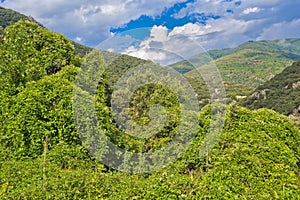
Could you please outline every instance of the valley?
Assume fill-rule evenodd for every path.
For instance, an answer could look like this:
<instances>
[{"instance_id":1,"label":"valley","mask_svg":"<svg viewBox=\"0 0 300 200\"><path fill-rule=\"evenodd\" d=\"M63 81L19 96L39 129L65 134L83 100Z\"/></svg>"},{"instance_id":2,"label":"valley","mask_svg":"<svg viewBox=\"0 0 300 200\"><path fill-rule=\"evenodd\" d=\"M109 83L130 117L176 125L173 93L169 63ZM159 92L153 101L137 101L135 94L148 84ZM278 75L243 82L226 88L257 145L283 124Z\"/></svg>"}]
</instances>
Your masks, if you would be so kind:
<instances>
[{"instance_id":1,"label":"valley","mask_svg":"<svg viewBox=\"0 0 300 200\"><path fill-rule=\"evenodd\" d=\"M300 39L285 39L266 41L250 41L233 48L207 51L220 72L227 95L226 101L210 103L211 98L206 84L195 67L184 61L168 66L174 69L189 82L196 94L193 98L185 93L189 88L177 83L172 76L161 69L161 73L164 79L161 83L169 82L171 86L179 89L176 93L162 84L148 83L132 91L125 86L136 86L151 78L151 71L133 71L139 66L151 66L158 70L160 66L151 61L87 47L70 40L63 35L47 29L33 19L11 10L0 8L0 110L0 198L7 199L296 199L300 199L300 131L298 122L300 101ZM203 62L204 53L192 57L198 67L209 67L210 63ZM119 79L130 72L140 75L142 82L130 77L123 82ZM139 134L135 135L128 131L131 123L137 124ZM183 104L191 99L197 102L199 111L190 108L195 105ZM146 132L152 128L158 131L153 134ZM126 94L133 93L127 103ZM183 95L178 98L177 93ZM175 157L174 161L168 162Z\"/></svg>"}]
</instances>

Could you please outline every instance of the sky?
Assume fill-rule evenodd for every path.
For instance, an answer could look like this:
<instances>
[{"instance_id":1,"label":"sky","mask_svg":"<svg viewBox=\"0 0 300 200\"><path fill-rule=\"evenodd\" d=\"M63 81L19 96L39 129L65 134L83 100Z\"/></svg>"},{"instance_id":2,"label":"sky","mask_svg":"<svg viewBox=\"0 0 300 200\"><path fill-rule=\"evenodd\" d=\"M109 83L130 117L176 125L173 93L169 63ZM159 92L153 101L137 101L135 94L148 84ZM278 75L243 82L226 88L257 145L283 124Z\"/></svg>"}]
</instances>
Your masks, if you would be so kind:
<instances>
[{"instance_id":1,"label":"sky","mask_svg":"<svg viewBox=\"0 0 300 200\"><path fill-rule=\"evenodd\" d=\"M88 46L120 52L147 59L151 59L163 64L169 64L174 60L170 54L166 56L166 52L172 52L183 57L189 56L204 51L222 48L233 47L250 40L268 40L290 38L300 38L300 0L88 0L1 0L0 6L12 9L33 17L49 29L63 34L75 41Z\"/></svg>"}]
</instances>

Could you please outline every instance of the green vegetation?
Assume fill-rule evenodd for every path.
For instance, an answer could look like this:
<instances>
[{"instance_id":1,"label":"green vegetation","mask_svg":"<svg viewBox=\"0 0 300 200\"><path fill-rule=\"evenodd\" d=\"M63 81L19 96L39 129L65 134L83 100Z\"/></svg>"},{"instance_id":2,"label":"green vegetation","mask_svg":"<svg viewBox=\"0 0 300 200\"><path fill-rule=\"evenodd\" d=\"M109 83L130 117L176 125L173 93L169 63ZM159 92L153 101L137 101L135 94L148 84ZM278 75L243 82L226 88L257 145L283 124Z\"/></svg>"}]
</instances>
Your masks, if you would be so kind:
<instances>
[{"instance_id":1,"label":"green vegetation","mask_svg":"<svg viewBox=\"0 0 300 200\"><path fill-rule=\"evenodd\" d=\"M199 74L195 68L210 65L212 61L218 68L225 83L226 90L230 100L235 100L241 97L250 95L256 88L273 77L295 61L300 58L300 39L285 39L287 40L265 41L261 41L255 42L251 41L243 44L235 48L209 51L192 57L188 59L197 65L193 66L187 61L182 61L169 66L182 73L192 82L200 82L201 84L192 84L197 92L200 102L207 98L207 94L205 85L201 79ZM211 56L210 60L207 56Z\"/></svg>"},{"instance_id":2,"label":"green vegetation","mask_svg":"<svg viewBox=\"0 0 300 200\"><path fill-rule=\"evenodd\" d=\"M0 195L4 198L21 198L21 197L42 199L46 198L57 199L93 199L97 198L112 199L165 199L169 198L174 199L182 198L189 199L230 199L234 198L243 199L299 199L299 193L299 161L299 131L287 118L269 110L252 111L232 105L227 109L228 114L224 133L219 141L207 157L200 158L198 154L209 120L210 110L208 106L200 113L201 121L197 135L193 143L180 160L154 173L134 175L122 172L105 170L104 166L86 156L85 151L75 146L69 146L63 143L48 152L46 161L43 160L43 155L35 159L25 158L17 160L3 160L0 173L2 189Z\"/></svg>"},{"instance_id":3,"label":"green vegetation","mask_svg":"<svg viewBox=\"0 0 300 200\"><path fill-rule=\"evenodd\" d=\"M206 85L210 83L205 83L199 72L197 70L184 74L184 77L189 81L195 92L199 101L200 106L202 107L206 105L210 102L211 98L211 97L208 90L208 85ZM227 81L223 82L225 88L227 97L226 100L229 103L233 101L238 101L242 98L244 98L250 95L255 89L256 88L251 87L241 84L239 84Z\"/></svg>"},{"instance_id":4,"label":"green vegetation","mask_svg":"<svg viewBox=\"0 0 300 200\"><path fill-rule=\"evenodd\" d=\"M294 59L300 57L300 49L299 51L299 55L291 58L284 54L284 52L274 51L270 46L270 49L258 48L256 50L256 46L252 47L252 46L249 47L245 45L245 48L241 48L241 50L236 51L233 53L214 60L213 61L220 71L223 80L229 82L255 88L262 84L266 81L270 79L275 75L281 72L284 68L292 63ZM187 76L193 76L193 74L197 73L195 69L186 73Z\"/></svg>"},{"instance_id":5,"label":"green vegetation","mask_svg":"<svg viewBox=\"0 0 300 200\"><path fill-rule=\"evenodd\" d=\"M237 47L217 50L211 50L206 53L202 53L191 57L188 59L194 62L192 63L197 63L197 66L192 66L188 61L182 61L169 66L173 68L182 73L186 73L195 69L195 67L199 67L211 61L211 59L215 62L217 62L218 68L222 71L223 68L231 67L230 63L231 61L234 65L239 64L239 68L245 68L240 70L244 70L244 72L251 71L251 67L252 65L255 69L255 65L266 64L260 69L263 73L266 70L271 70L268 68L272 68L274 64L277 65L276 62L270 62L260 63L265 61L263 59L274 59L274 61L279 61L280 63L285 62L290 63L299 59L300 57L300 39L283 39L285 40L263 41L250 41L243 44ZM221 61L223 60L217 61L222 58L227 57L225 60L227 64L224 67ZM229 75L225 69L223 76ZM265 78L262 76L258 76L258 78ZM210 55L210 59L206 58ZM283 69L284 65L280 68ZM237 61L243 61L240 63ZM235 74L238 75L239 73Z\"/></svg>"},{"instance_id":6,"label":"green vegetation","mask_svg":"<svg viewBox=\"0 0 300 200\"><path fill-rule=\"evenodd\" d=\"M16 94L24 88L27 82L36 81L45 76L53 74L61 70L65 66L75 64L79 65L79 59L75 57L74 46L63 36L49 31L31 22L21 20L21 21L6 28L3 35L3 43L1 46L0 54L1 66L1 75L0 73L1 81L1 90L4 90L12 94Z\"/></svg>"},{"instance_id":7,"label":"green vegetation","mask_svg":"<svg viewBox=\"0 0 300 200\"><path fill-rule=\"evenodd\" d=\"M235 48L231 48L208 51L208 52L193 56L189 60L196 66L192 66L187 60L170 65L170 67L184 74L185 77L190 81L196 92L199 100L202 105L206 105L209 101L209 96L206 84L201 77L197 69L199 67L204 67L212 64L217 66L224 81L224 85L228 96L228 101L230 102L234 100L238 101L250 95L255 89L281 72L294 61L300 58L300 39L285 39L287 40L264 41L259 41L255 42L253 41L247 42Z\"/></svg>"},{"instance_id":8,"label":"green vegetation","mask_svg":"<svg viewBox=\"0 0 300 200\"><path fill-rule=\"evenodd\" d=\"M29 21L34 22L42 26L41 24L40 24L31 17L26 16L22 14L10 9L6 9L0 6L0 26L3 28L5 28L11 24L16 22L22 19Z\"/></svg>"},{"instance_id":9,"label":"green vegetation","mask_svg":"<svg viewBox=\"0 0 300 200\"><path fill-rule=\"evenodd\" d=\"M203 53L193 56L187 60L181 61L180 62L169 65L169 67L173 68L179 72L183 74L193 70L196 68L208 63L209 62L211 61L222 57L233 53L235 52L235 49L226 48L226 49L217 50L213 50L206 52L208 53ZM188 61L192 61L192 63L197 63L197 66L192 66L190 62Z\"/></svg>"},{"instance_id":10,"label":"green vegetation","mask_svg":"<svg viewBox=\"0 0 300 200\"><path fill-rule=\"evenodd\" d=\"M72 41L73 46L74 44L75 50L76 55L80 55L78 56L83 57L92 51L93 49L89 47L82 45L76 42Z\"/></svg>"},{"instance_id":11,"label":"green vegetation","mask_svg":"<svg viewBox=\"0 0 300 200\"><path fill-rule=\"evenodd\" d=\"M79 139L74 132L74 125L72 128L71 94L73 87L72 81L76 73L76 69L74 65L79 65L80 60L75 55L74 48L71 43L63 36L49 31L31 22L21 20L21 21L6 28L4 32L3 43L0 47L0 58L1 62L0 67L1 99L0 103L1 107L1 135L0 141L8 151L11 147L18 156L29 155L40 155L43 150L43 142L47 134L51 139L53 133L55 136L60 135L58 141L52 141L57 144L63 137L65 141L74 141L76 136L78 144ZM69 116L68 120L65 116Z\"/></svg>"},{"instance_id":12,"label":"green vegetation","mask_svg":"<svg viewBox=\"0 0 300 200\"><path fill-rule=\"evenodd\" d=\"M36 23L37 24L42 27L44 27L34 19L31 17L26 16L13 10L4 8L0 6L0 39L1 37L1 27L4 28L5 28L11 24L15 23L22 19L25 20ZM75 48L76 54L82 57L84 56L92 50L92 48L82 45L72 41L73 44Z\"/></svg>"},{"instance_id":13,"label":"green vegetation","mask_svg":"<svg viewBox=\"0 0 300 200\"><path fill-rule=\"evenodd\" d=\"M222 76L224 81L232 82L234 83L256 88L261 84L273 77L276 74L280 73L285 67L289 65L292 61L278 57L278 56L271 53L265 52L260 52L256 50L242 50L234 54L223 57L215 61L215 63L218 67Z\"/></svg>"},{"instance_id":14,"label":"green vegetation","mask_svg":"<svg viewBox=\"0 0 300 200\"><path fill-rule=\"evenodd\" d=\"M138 84L138 80L130 77L123 82L118 79L128 73L138 73L144 82L152 74L147 70L140 72L133 67L144 65L158 66L150 62L128 56L94 50L82 59L76 52L73 43L61 35L47 30L32 22L22 20L5 28L0 44L0 198L7 199L296 199L300 199L300 131L287 117L267 109L254 111L231 104L227 108L224 130L213 149L205 157L198 156L210 125L213 113L219 111L208 104L199 112L188 111L187 116L196 116L197 123L193 129L180 130L180 123L190 123L181 119L182 115L181 108L186 96L179 98L167 87L162 84L145 84L135 90L129 87L119 89L115 85L129 86ZM179 128L181 136L195 136L188 148L176 161L154 172L135 174L118 171L100 162L97 158L108 156L115 166L123 166L125 162L131 165L123 170L133 171L138 161L131 157L112 152L108 145L93 125L98 125L109 140L118 147L134 153L149 153L158 151L175 138ZM116 109L120 119L125 124L131 119L142 127L151 124L151 107L158 104L165 108L164 112L157 109L156 122L164 122L162 128L149 137L135 137L122 130L122 124L117 124L112 107L113 99L117 100ZM154 165L165 162L157 155L151 158ZM162 74L165 82L169 82L175 78L167 74ZM179 145L171 151L176 155L182 153ZM125 96L130 88L133 94L127 103ZM240 85L232 85L236 91L244 92ZM97 121L89 114L94 107ZM179 86L179 93L184 93L186 88ZM74 116L74 104L80 115ZM143 136L145 129L141 128L139 133ZM81 130L86 130L85 134L78 135ZM285 72L294 74L295 70ZM160 116L166 116L165 121Z\"/></svg>"},{"instance_id":15,"label":"green vegetation","mask_svg":"<svg viewBox=\"0 0 300 200\"><path fill-rule=\"evenodd\" d=\"M299 94L300 90L300 60L291 66L286 68L283 72L277 75L272 79L268 81L261 86L256 89L254 93L241 103L243 105L252 109L256 109L264 107L272 109L276 111L285 115L290 115L295 112L299 113L298 108L300 104L300 98Z\"/></svg>"}]
</instances>

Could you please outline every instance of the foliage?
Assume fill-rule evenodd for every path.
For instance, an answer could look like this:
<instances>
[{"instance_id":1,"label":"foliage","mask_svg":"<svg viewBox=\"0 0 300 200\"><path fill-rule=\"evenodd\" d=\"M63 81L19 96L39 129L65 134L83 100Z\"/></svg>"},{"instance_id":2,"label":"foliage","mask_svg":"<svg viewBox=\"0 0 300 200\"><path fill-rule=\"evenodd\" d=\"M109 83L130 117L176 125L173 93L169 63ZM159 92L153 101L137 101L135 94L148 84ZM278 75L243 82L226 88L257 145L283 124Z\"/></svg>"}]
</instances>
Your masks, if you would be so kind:
<instances>
[{"instance_id":1,"label":"foliage","mask_svg":"<svg viewBox=\"0 0 300 200\"><path fill-rule=\"evenodd\" d=\"M252 95L242 102L242 105L252 109L256 109L264 107L272 109L280 113L287 115L293 114L294 109L298 108L300 101L300 95L299 97L300 87L296 85L300 82L300 60L291 66L286 68L283 72L277 75L272 79L256 89Z\"/></svg>"},{"instance_id":2,"label":"foliage","mask_svg":"<svg viewBox=\"0 0 300 200\"><path fill-rule=\"evenodd\" d=\"M134 68L151 62L127 56L98 51L91 52L83 59L78 59L75 55L71 42L62 36L48 31L30 22L21 21L6 28L4 32L4 39L0 49L0 55L7 59L0 59L1 72L0 111L0 198L7 199L296 199L300 199L300 130L286 117L268 109L262 109L253 111L231 104L227 108L224 130L216 144L206 156L199 155L212 119L212 105L206 105L197 115L196 136L188 148L178 160L155 172L140 174L131 174L114 170L100 163L97 156L88 145L107 145L99 135L86 133L79 135L79 130L100 131L90 125L97 125L104 130L106 137L117 146L131 152L156 152L174 139L174 134L181 123L190 123L181 119L181 104L186 97L176 97L172 90L162 84L145 84L137 89L128 87L137 84L138 80L127 75L138 73L143 83L151 73L146 70L141 73ZM165 108L165 112L154 110L159 122L161 116L167 115L163 128L148 138L135 137L122 130L122 125L115 122L112 106L112 99L118 99L115 109L120 109L120 118L130 118L140 126L151 124L151 107L160 104ZM110 159L121 166L128 161L135 165L136 160L120 155L113 155L108 148L98 154L110 155ZM283 73L290 74L291 78L297 76L298 62L293 67L286 69ZM122 98L130 89L133 94L128 102ZM162 74L165 82L171 82L174 77L167 74ZM182 131L182 136L189 136L191 129ZM127 86L124 90L116 87L116 83ZM75 121L79 116L81 120L75 129ZM74 116L74 104L80 115ZM95 109L96 120L89 114ZM187 89L180 85L179 94ZM176 146L174 153L180 153L180 149ZM123 115L127 109L130 115ZM283 85L288 83L280 79ZM152 159L154 166L157 160ZM240 85L232 85L238 89Z\"/></svg>"},{"instance_id":3,"label":"foliage","mask_svg":"<svg viewBox=\"0 0 300 200\"><path fill-rule=\"evenodd\" d=\"M220 72L222 78L225 82L225 86L228 94L229 100L238 100L237 98L250 95L253 90L272 78L275 75L281 72L294 61L300 58L300 47L299 49L300 39L285 39L287 40L264 41L251 41L234 48L214 50L187 58L196 66L192 66L187 60L170 65L173 68L186 76L189 80L195 89L201 102L206 106L209 95L208 95L206 87L199 74L195 68L203 66L207 66L211 64L211 62L217 66ZM208 59L208 54L212 58Z\"/></svg>"},{"instance_id":4,"label":"foliage","mask_svg":"<svg viewBox=\"0 0 300 200\"><path fill-rule=\"evenodd\" d=\"M193 88L196 94L199 101L199 105L202 107L210 103L211 97L210 93L209 92L208 85L206 85L210 83L206 83L198 72L195 71L194 73L188 73L183 76L189 81L189 82ZM242 84L238 84L233 82L228 81L224 81L223 83L227 97L226 96L226 101L229 103L233 101L237 101L241 100L238 98L244 98L245 96L249 96L255 89L252 87L247 86Z\"/></svg>"},{"instance_id":5,"label":"foliage","mask_svg":"<svg viewBox=\"0 0 300 200\"><path fill-rule=\"evenodd\" d=\"M36 21L31 17L26 16L17 12L13 10L4 8L0 6L0 26L4 28L5 28L11 24L17 22L22 19L33 22L38 23L37 21ZM39 25L41 26L40 23Z\"/></svg>"},{"instance_id":6,"label":"foliage","mask_svg":"<svg viewBox=\"0 0 300 200\"><path fill-rule=\"evenodd\" d=\"M229 82L255 88L264 82L268 80L273 76L279 73L287 66L293 62L286 58L280 57L282 54L278 53L260 51L256 49L244 49L234 53L220 58L213 61L220 71L223 80ZM186 73L187 76L192 76L197 73L196 70Z\"/></svg>"},{"instance_id":7,"label":"foliage","mask_svg":"<svg viewBox=\"0 0 300 200\"><path fill-rule=\"evenodd\" d=\"M225 129L217 144L206 157L199 157L199 152L210 118L210 107L205 107L201 114L201 127L193 143L181 159L165 168L153 173L136 175L115 171L105 171L102 165L87 158L76 150L72 150L74 146L58 147L49 151L44 171L42 158L33 159L7 160L1 163L0 178L3 192L1 197L8 198L69 199L179 199L299 199L299 177L297 177L300 151L299 146L300 132L287 118L267 109L252 111L232 105L228 109Z\"/></svg>"},{"instance_id":8,"label":"foliage","mask_svg":"<svg viewBox=\"0 0 300 200\"><path fill-rule=\"evenodd\" d=\"M36 20L29 16L24 15L13 10L4 8L0 6L0 27L6 28L8 26L21 20L24 20L36 23L37 24L42 27L44 26L36 21ZM74 44L75 49L75 53L81 57L85 56L85 55L91 51L92 51L92 48L88 47L72 41L73 46ZM0 32L1 34L1 29ZM0 40L1 42L1 38Z\"/></svg>"},{"instance_id":9,"label":"foliage","mask_svg":"<svg viewBox=\"0 0 300 200\"><path fill-rule=\"evenodd\" d=\"M49 31L31 22L25 21L21 21L8 27L4 30L3 43L0 47L0 56L1 64L0 68L1 90L16 90L11 92L14 94L22 89L28 81L36 81L43 77L43 76L53 74L59 71L65 66L75 64L76 60L74 52L74 48L70 42L63 36Z\"/></svg>"},{"instance_id":10,"label":"foliage","mask_svg":"<svg viewBox=\"0 0 300 200\"><path fill-rule=\"evenodd\" d=\"M11 156L9 152L17 156L28 155L35 156L40 155L43 150L43 145L46 135L51 135L56 138L49 145L58 143L61 140L70 143L80 143L79 139L74 129L74 124L72 123L71 100L72 83L78 70L75 66L67 66L74 64L79 65L79 61L74 54L74 48L69 40L63 36L49 31L34 23L22 20L17 23L11 25L4 30L3 42L0 46L0 85L1 89L0 94L0 137L1 145L5 146L5 155Z\"/></svg>"},{"instance_id":11,"label":"foliage","mask_svg":"<svg viewBox=\"0 0 300 200\"><path fill-rule=\"evenodd\" d=\"M3 125L1 128L0 143L15 156L37 156L42 154L45 138L48 137L50 149L60 142L63 141L69 144L80 144L81 142L76 132L73 120L71 99L73 87L73 81L78 71L77 68L70 66L71 67L66 67L60 72L51 76L47 76L37 81L34 81L27 84L25 89L16 96L11 99L11 105L5 117Z\"/></svg>"},{"instance_id":12,"label":"foliage","mask_svg":"<svg viewBox=\"0 0 300 200\"><path fill-rule=\"evenodd\" d=\"M282 39L284 40L264 41L266 40L258 41L250 41L242 44L234 48L228 48L216 50L211 50L206 53L203 53L193 56L187 60L193 60L193 63L197 63L197 67L203 66L202 65L207 63L207 55L209 55L213 61L217 61L221 58L229 56L230 57L240 53L246 50L254 51L256 55L262 53L263 56L267 52L271 56L276 59L276 57L284 60L293 61L297 61L300 57L300 50L299 46L300 40L298 39ZM183 73L186 73L192 70L194 70L195 66L191 66L190 62L184 61L180 61L182 62L175 63L169 66ZM246 54L244 58L248 58ZM220 68L222 68L222 64L221 66ZM269 66L272 67L272 65Z\"/></svg>"},{"instance_id":13,"label":"foliage","mask_svg":"<svg viewBox=\"0 0 300 200\"><path fill-rule=\"evenodd\" d=\"M76 42L72 41L73 46L74 44L75 50L75 54L81 57L83 57L92 51L93 49L90 47L85 46Z\"/></svg>"},{"instance_id":14,"label":"foliage","mask_svg":"<svg viewBox=\"0 0 300 200\"><path fill-rule=\"evenodd\" d=\"M0 44L4 43L3 42L3 29L0 25Z\"/></svg>"},{"instance_id":15,"label":"foliage","mask_svg":"<svg viewBox=\"0 0 300 200\"><path fill-rule=\"evenodd\" d=\"M107 85L108 93L109 97L114 89L114 87L120 78L124 75L126 75L126 72L131 69L144 65L152 62L141 59L133 57L126 55L122 55L106 52L102 52L102 54L104 58L107 65L106 71L108 80Z\"/></svg>"}]
</instances>

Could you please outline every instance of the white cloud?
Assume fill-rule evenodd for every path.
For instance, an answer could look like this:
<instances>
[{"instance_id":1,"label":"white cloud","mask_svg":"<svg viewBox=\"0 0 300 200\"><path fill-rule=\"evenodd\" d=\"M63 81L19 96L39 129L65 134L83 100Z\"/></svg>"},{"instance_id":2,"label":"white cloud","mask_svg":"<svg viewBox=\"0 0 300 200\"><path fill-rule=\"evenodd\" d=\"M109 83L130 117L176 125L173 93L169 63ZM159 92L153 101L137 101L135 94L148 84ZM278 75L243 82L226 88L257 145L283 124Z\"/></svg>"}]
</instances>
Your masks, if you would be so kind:
<instances>
[{"instance_id":1,"label":"white cloud","mask_svg":"<svg viewBox=\"0 0 300 200\"><path fill-rule=\"evenodd\" d=\"M167 53L164 52L157 49L150 49L150 47L136 47L130 46L124 53L128 55L140 58L147 60L151 60L154 62L164 64L168 64L164 62L167 58Z\"/></svg>"},{"instance_id":2,"label":"white cloud","mask_svg":"<svg viewBox=\"0 0 300 200\"><path fill-rule=\"evenodd\" d=\"M217 48L229 47L234 46L240 43L248 37L246 33L250 31L253 27L259 24L260 22L256 20L251 21L239 20L231 18L222 18L218 19L211 19L207 21L205 25L201 24L192 24L190 23L183 26L174 28L170 35L171 36L179 34L182 34L197 41L205 49L209 50Z\"/></svg>"},{"instance_id":3,"label":"white cloud","mask_svg":"<svg viewBox=\"0 0 300 200\"><path fill-rule=\"evenodd\" d=\"M192 40L186 37L181 34L170 34L167 28L163 26L155 26L150 29L151 35L143 41L139 41L138 45L129 45L122 53L148 60L151 60L155 62L163 65L167 65L191 56L197 53L202 50L199 45ZM117 37L116 40L120 40ZM133 44L136 42L131 42ZM135 31L139 31L138 29Z\"/></svg>"},{"instance_id":4,"label":"white cloud","mask_svg":"<svg viewBox=\"0 0 300 200\"><path fill-rule=\"evenodd\" d=\"M114 15L115 13L122 12L120 13L124 12L125 9L124 4L120 4L118 5L104 5L100 6L101 10L102 13L106 15Z\"/></svg>"},{"instance_id":5,"label":"white cloud","mask_svg":"<svg viewBox=\"0 0 300 200\"><path fill-rule=\"evenodd\" d=\"M168 40L168 29L166 27L162 26L156 26L156 25L151 29L150 36L151 40L153 41L160 42L164 42Z\"/></svg>"},{"instance_id":6,"label":"white cloud","mask_svg":"<svg viewBox=\"0 0 300 200\"><path fill-rule=\"evenodd\" d=\"M78 36L74 39L78 42L82 42L82 38Z\"/></svg>"},{"instance_id":7,"label":"white cloud","mask_svg":"<svg viewBox=\"0 0 300 200\"><path fill-rule=\"evenodd\" d=\"M180 27L175 27L170 34L171 36L173 35L180 34L192 36L193 35L203 35L208 33L212 31L212 26L208 24L209 25L203 25L197 24L189 23L185 25Z\"/></svg>"},{"instance_id":8,"label":"white cloud","mask_svg":"<svg viewBox=\"0 0 300 200\"><path fill-rule=\"evenodd\" d=\"M163 1L159 0L146 1L136 0L91 0L89 1L81 0L27 0L8 0L3 3L4 7L13 9L20 12L31 16L48 28L57 32L63 33L71 39L76 40L77 35L80 35L87 45L94 46L112 35L109 31L111 27L118 27L132 20L137 18L143 14L153 16L159 15L163 11L165 7L169 7L175 3L179 2L183 2L186 0L167 0Z\"/></svg>"},{"instance_id":9,"label":"white cloud","mask_svg":"<svg viewBox=\"0 0 300 200\"><path fill-rule=\"evenodd\" d=\"M257 13L261 11L261 9L257 7L252 7L254 8L248 8L243 11L243 14L247 15L253 13Z\"/></svg>"},{"instance_id":10,"label":"white cloud","mask_svg":"<svg viewBox=\"0 0 300 200\"><path fill-rule=\"evenodd\" d=\"M233 2L227 2L225 8L222 0L214 1L207 0L205 1L198 1L180 12L177 17L181 17L189 13L201 13L201 10L205 10L205 12L220 16L221 18L208 20L205 25L196 23L188 23L183 26L177 27L167 33L160 35L161 39L161 43L159 45L153 42L155 38L148 38L147 40L140 43L142 45L130 49L130 54L136 56L144 58L148 56L148 59L155 59L165 63L173 61L172 59L168 59L170 55L160 55L149 54L155 50L150 48L154 43L157 47L160 45L162 49L169 51L179 52L183 57L194 54L195 49L200 52L202 47L198 46L190 46L190 43L185 43L186 38L179 38L183 35L196 41L203 47L202 51L220 48L233 47L250 40L263 39L275 39L291 37L300 37L300 19L297 19L292 21L283 22L283 19L290 16L286 13L282 14L282 9L288 6L290 9L291 1L289 3L278 0L268 0L264 1L256 0L244 2L244 0L240 6L236 6ZM226 9L232 9L234 13L227 13ZM280 4L279 8L275 6ZM299 18L300 15L295 15Z\"/></svg>"},{"instance_id":11,"label":"white cloud","mask_svg":"<svg viewBox=\"0 0 300 200\"><path fill-rule=\"evenodd\" d=\"M297 38L299 37L300 29L300 19L297 19L290 22L284 22L276 23L267 28L264 29L261 35L257 38L258 40L271 39L276 39L293 38Z\"/></svg>"},{"instance_id":12,"label":"white cloud","mask_svg":"<svg viewBox=\"0 0 300 200\"><path fill-rule=\"evenodd\" d=\"M139 45L131 46L123 52L129 55L141 58L147 59L166 65L173 63L184 58L188 58L196 54L217 48L232 47L237 45L244 41L252 39L246 33L260 24L260 21L255 20L251 21L232 19L224 19L214 19L208 20L206 24L195 24L189 23L183 26L177 27L170 31L167 31L166 27L160 26L154 26L151 30L151 36L145 40L140 42Z\"/></svg>"},{"instance_id":13,"label":"white cloud","mask_svg":"<svg viewBox=\"0 0 300 200\"><path fill-rule=\"evenodd\" d=\"M143 41L140 42L139 45L132 45L127 48L123 53L133 56L148 60L151 60L158 63L165 64L166 64L167 60L168 54L164 49L164 44L168 42L170 39L168 35L168 30L166 27L162 26L155 26L151 28L149 37ZM140 31L137 28L136 32Z\"/></svg>"},{"instance_id":14,"label":"white cloud","mask_svg":"<svg viewBox=\"0 0 300 200\"><path fill-rule=\"evenodd\" d=\"M234 5L238 0L229 1L219 0L200 0L190 3L178 13L173 16L179 19L187 15L203 13L207 15L221 16L219 19L211 19L207 21L205 25L194 23L188 23L182 26L175 27L173 30L168 30L163 26L152 27L151 36L137 46L130 45L137 49L127 49L132 53L135 51L137 55L141 56L148 53L146 47L164 48L172 51L172 47L175 51L188 52L193 48L182 43L182 35L196 40L206 49L214 49L224 47L229 47L237 45L248 40L281 38L292 37L300 37L300 29L298 32L300 14L299 13L300 1L290 0L242 0L241 6ZM112 36L109 31L111 27L119 27L127 23L131 20L139 18L142 14L152 16L157 16L163 11L165 7L169 7L178 2L184 2L187 0L154 0L150 1L140 0L91 0L87 1L81 0L7 0L3 5L4 7L11 8L33 17L50 29L65 34L70 38L84 43L91 46L95 46L102 41ZM163 54L157 53L147 56L159 60L166 60ZM124 46L112 45L112 48L118 51L122 50ZM231 9L234 12L226 12Z\"/></svg>"},{"instance_id":15,"label":"white cloud","mask_svg":"<svg viewBox=\"0 0 300 200\"><path fill-rule=\"evenodd\" d=\"M254 7L272 7L277 5L284 0L262 0L264 1L260 0L254 0L248 1L250 0L245 0L243 1L242 2L241 6L244 10L245 8ZM292 0L285 0L288 1L294 1Z\"/></svg>"}]
</instances>

